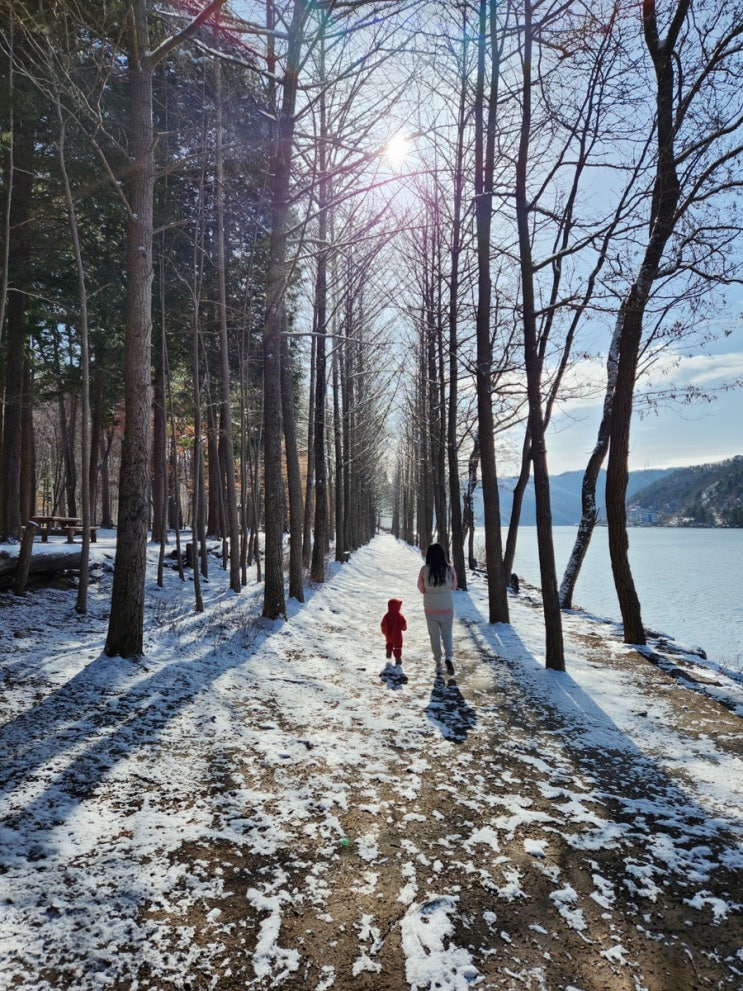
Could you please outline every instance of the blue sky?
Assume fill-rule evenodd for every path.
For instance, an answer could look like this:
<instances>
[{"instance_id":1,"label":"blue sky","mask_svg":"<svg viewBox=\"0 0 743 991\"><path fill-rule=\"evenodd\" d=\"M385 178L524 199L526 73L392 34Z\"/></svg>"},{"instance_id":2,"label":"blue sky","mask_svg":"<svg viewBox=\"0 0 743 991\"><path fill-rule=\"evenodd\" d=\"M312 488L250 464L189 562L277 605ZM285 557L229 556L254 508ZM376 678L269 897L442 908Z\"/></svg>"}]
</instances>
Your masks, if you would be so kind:
<instances>
[{"instance_id":1,"label":"blue sky","mask_svg":"<svg viewBox=\"0 0 743 991\"><path fill-rule=\"evenodd\" d=\"M630 440L630 469L680 467L723 460L743 453L743 388L719 395L713 402L682 406L668 406L643 416L633 415ZM548 462L551 475L584 468L593 446L601 413L601 397L569 402L555 418L548 438ZM743 327L739 313L735 320L733 334L711 347L708 353L684 358L673 376L674 380L711 388L738 378L743 380ZM587 374L596 376L597 383L603 382L604 368L597 364ZM582 365L581 376L587 373Z\"/></svg>"}]
</instances>

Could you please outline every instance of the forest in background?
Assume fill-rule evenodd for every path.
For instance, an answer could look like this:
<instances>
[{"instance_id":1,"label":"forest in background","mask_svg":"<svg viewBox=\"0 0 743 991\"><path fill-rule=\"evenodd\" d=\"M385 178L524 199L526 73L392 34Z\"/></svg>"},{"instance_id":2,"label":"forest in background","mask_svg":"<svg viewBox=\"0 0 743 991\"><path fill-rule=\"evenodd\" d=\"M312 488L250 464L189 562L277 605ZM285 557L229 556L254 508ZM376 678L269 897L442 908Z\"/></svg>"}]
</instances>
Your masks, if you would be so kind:
<instances>
[{"instance_id":1,"label":"forest in background","mask_svg":"<svg viewBox=\"0 0 743 991\"><path fill-rule=\"evenodd\" d=\"M629 525L725 527L740 527L743 508L743 479L741 475L741 456L716 463L675 468L635 470L629 472L626 498ZM554 475L550 478L552 521L554 526L576 526L580 519L583 472L573 471ZM511 495L517 480L514 476L499 480L502 524L508 527L511 511ZM520 514L522 526L534 526L537 520L533 486L529 484L525 492ZM600 521L605 519L603 496L606 475L602 472L599 477L597 489L597 510Z\"/></svg>"},{"instance_id":2,"label":"forest in background","mask_svg":"<svg viewBox=\"0 0 743 991\"><path fill-rule=\"evenodd\" d=\"M712 395L642 387L647 371L683 353L697 353L727 328L716 318L727 290L739 280L742 5L699 0L581 3L293 0L200 0L91 2L4 0L0 6L3 262L0 298L0 537L16 539L34 514L56 513L82 519L83 555L77 610L86 611L88 525L117 526L117 552L106 651L127 656L141 654L146 543L183 524L195 531L194 608L207 570L206 537L220 537L235 594L253 566L264 584L264 615L285 615L287 596L303 599L304 581L322 582L330 549L339 560L369 539L391 492L393 532L416 546L444 543L465 588L474 535L473 493L482 492L491 622L508 622L507 588L525 488L534 485L548 667L564 668L561 621L598 516L595 485L604 476L612 569L627 642L645 643L641 612L627 557L627 454L633 412L664 402L708 401ZM555 569L545 432L557 405L588 390L586 363L605 363L604 413L582 484L582 515L573 555L561 583ZM503 435L522 434L507 540L502 542L498 483Z\"/></svg>"},{"instance_id":3,"label":"forest in background","mask_svg":"<svg viewBox=\"0 0 743 991\"><path fill-rule=\"evenodd\" d=\"M635 493L629 508L631 519L662 526L743 527L743 457L737 457L717 464L698 465L673 471Z\"/></svg>"}]
</instances>

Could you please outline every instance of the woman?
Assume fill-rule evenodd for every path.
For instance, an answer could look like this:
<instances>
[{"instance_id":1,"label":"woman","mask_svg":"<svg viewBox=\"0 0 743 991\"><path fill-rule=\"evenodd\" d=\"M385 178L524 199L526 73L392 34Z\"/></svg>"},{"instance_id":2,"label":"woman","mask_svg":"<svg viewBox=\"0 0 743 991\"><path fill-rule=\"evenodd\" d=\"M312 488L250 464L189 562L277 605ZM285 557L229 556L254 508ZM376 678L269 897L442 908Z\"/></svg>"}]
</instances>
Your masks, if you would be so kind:
<instances>
[{"instance_id":1,"label":"woman","mask_svg":"<svg viewBox=\"0 0 743 991\"><path fill-rule=\"evenodd\" d=\"M457 587L456 573L447 560L444 549L439 543L432 543L426 552L425 565L421 568L418 578L417 587L424 597L424 609L437 675L441 675L444 671L441 663L442 651L442 640L447 675L455 674L452 660L453 651L452 632L454 611L453 606L453 592Z\"/></svg>"}]
</instances>

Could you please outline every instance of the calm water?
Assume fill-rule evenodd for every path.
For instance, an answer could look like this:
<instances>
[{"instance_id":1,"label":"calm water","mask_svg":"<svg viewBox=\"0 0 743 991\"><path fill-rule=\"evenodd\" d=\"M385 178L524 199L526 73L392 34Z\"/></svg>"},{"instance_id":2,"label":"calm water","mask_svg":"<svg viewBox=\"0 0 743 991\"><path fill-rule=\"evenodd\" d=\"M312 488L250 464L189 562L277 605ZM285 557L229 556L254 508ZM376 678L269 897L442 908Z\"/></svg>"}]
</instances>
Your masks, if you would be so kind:
<instances>
[{"instance_id":1,"label":"calm water","mask_svg":"<svg viewBox=\"0 0 743 991\"><path fill-rule=\"evenodd\" d=\"M645 627L668 635L681 644L702 647L710 660L740 670L743 663L743 529L629 528L629 555ZM595 532L577 583L573 601L575 606L605 618L619 621L620 613L613 586L606 527L598 527ZM539 586L536 527L524 527L520 532L514 571L529 582ZM556 527L554 541L559 583L575 539L576 527Z\"/></svg>"}]
</instances>

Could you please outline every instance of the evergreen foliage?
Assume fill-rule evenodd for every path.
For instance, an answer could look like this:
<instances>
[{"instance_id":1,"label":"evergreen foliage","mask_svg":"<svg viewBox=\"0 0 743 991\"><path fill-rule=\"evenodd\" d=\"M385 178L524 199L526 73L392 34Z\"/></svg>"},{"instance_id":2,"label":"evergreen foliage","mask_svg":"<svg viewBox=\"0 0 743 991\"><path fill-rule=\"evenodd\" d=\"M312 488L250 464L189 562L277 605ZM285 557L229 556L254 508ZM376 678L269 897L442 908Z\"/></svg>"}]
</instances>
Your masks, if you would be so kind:
<instances>
[{"instance_id":1,"label":"evergreen foliage","mask_svg":"<svg viewBox=\"0 0 743 991\"><path fill-rule=\"evenodd\" d=\"M633 498L631 508L650 518L654 524L669 526L702 526L735 527L743 526L743 455L715 464L706 464L678 469L636 493Z\"/></svg>"}]
</instances>

